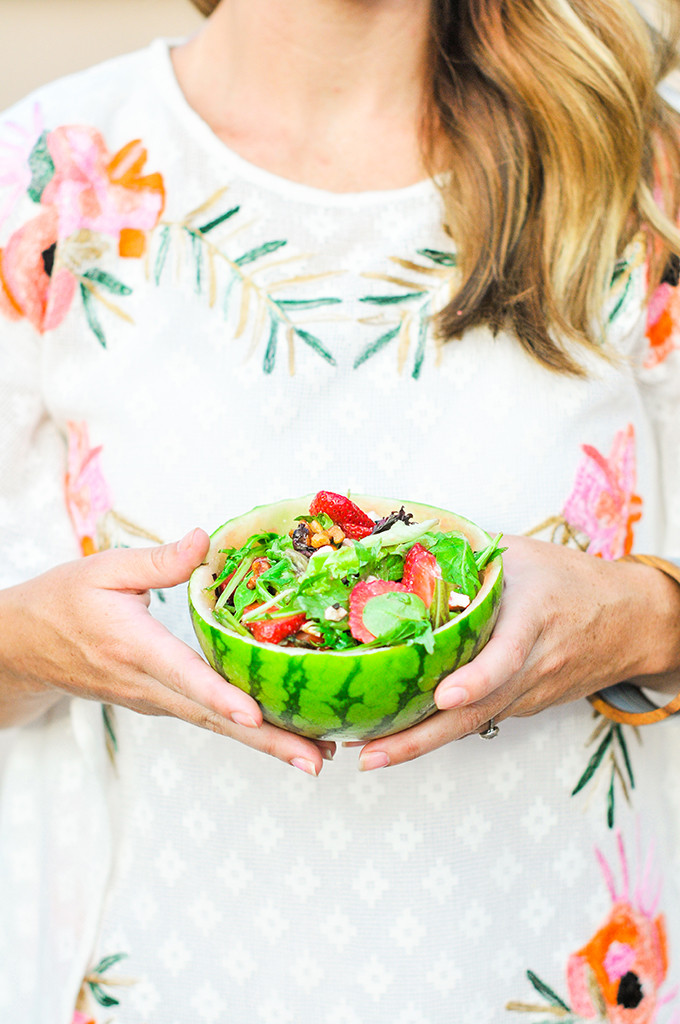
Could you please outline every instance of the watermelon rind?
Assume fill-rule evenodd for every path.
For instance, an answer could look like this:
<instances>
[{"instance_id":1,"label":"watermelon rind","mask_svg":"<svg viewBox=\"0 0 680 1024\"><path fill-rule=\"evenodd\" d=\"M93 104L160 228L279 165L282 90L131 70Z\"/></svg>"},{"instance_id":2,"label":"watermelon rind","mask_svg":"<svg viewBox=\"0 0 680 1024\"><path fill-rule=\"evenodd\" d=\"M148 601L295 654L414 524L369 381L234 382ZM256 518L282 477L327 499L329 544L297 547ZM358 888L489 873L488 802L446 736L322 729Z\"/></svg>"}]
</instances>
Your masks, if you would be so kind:
<instances>
[{"instance_id":1,"label":"watermelon rind","mask_svg":"<svg viewBox=\"0 0 680 1024\"><path fill-rule=\"evenodd\" d=\"M432 695L441 678L474 658L489 640L499 612L503 582L502 559L499 555L484 569L482 587L468 608L434 633L434 650L429 654L421 644L342 651L320 651L278 646L235 634L217 622L212 613L215 599L209 587L225 562L224 547L240 547L254 533L262 531L289 532L296 516L306 514L313 494L257 507L226 522L213 533L206 561L193 572L188 589L190 613L198 641L209 664L229 682L251 695L260 704L265 720L281 728L313 739L366 740L392 734L417 724L437 710ZM436 507L407 501L352 494L352 500L367 512L385 516L402 506L418 521L438 518L440 531L456 530L466 535L475 551L485 547L492 539L488 533L464 517Z\"/></svg>"}]
</instances>

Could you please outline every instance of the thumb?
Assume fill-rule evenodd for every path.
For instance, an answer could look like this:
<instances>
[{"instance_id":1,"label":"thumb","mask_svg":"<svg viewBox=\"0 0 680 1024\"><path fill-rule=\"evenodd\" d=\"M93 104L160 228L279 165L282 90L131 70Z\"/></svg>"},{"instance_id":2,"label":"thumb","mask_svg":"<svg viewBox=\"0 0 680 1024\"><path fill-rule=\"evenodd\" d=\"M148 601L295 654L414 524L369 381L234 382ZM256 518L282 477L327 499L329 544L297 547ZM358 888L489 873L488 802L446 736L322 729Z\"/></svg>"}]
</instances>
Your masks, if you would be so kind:
<instances>
[{"instance_id":1,"label":"thumb","mask_svg":"<svg viewBox=\"0 0 680 1024\"><path fill-rule=\"evenodd\" d=\"M207 555L210 539L204 530L196 527L177 542L145 548L112 549L86 559L92 569L106 568L105 580L99 577L98 584L108 589L142 592L149 590L172 587L187 581L196 567L201 564Z\"/></svg>"}]
</instances>

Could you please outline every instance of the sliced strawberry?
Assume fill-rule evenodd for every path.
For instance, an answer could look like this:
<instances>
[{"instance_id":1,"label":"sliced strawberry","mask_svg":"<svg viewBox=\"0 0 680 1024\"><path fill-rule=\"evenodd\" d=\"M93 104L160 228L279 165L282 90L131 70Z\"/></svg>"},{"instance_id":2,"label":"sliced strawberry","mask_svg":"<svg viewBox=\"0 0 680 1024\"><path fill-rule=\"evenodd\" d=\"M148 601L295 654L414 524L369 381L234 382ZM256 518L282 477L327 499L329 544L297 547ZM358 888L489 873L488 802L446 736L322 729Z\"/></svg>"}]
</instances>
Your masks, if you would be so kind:
<instances>
[{"instance_id":1,"label":"sliced strawberry","mask_svg":"<svg viewBox=\"0 0 680 1024\"><path fill-rule=\"evenodd\" d=\"M365 626L363 620L363 611L366 604L371 598L390 592L407 592L407 588L401 583L379 579L364 581L355 585L350 594L349 601L349 614L350 632L355 639L365 643L372 642L376 638Z\"/></svg>"},{"instance_id":2,"label":"sliced strawberry","mask_svg":"<svg viewBox=\"0 0 680 1024\"><path fill-rule=\"evenodd\" d=\"M266 619L244 623L257 641L275 644L279 643L285 638L298 631L307 618L306 613L297 613L287 617L270 620ZM277 610L272 607L272 611Z\"/></svg>"},{"instance_id":3,"label":"sliced strawberry","mask_svg":"<svg viewBox=\"0 0 680 1024\"><path fill-rule=\"evenodd\" d=\"M317 516L322 513L326 514L338 525L342 528L346 536L352 539L360 539L372 533L375 524L367 514L347 497L330 491L320 491L315 496L310 505L310 515Z\"/></svg>"},{"instance_id":4,"label":"sliced strawberry","mask_svg":"<svg viewBox=\"0 0 680 1024\"><path fill-rule=\"evenodd\" d=\"M434 555L417 542L408 552L405 559L402 582L406 589L421 598L425 605L429 609L433 599L436 579L441 578L441 570Z\"/></svg>"}]
</instances>

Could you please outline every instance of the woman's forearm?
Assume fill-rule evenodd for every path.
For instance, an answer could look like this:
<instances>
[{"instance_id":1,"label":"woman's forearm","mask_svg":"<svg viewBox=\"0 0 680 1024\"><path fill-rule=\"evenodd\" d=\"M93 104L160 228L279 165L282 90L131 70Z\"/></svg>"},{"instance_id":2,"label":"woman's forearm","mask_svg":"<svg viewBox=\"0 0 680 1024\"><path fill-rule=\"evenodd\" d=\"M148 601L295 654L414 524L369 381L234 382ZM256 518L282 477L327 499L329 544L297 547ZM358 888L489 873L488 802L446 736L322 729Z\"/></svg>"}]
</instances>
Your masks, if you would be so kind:
<instances>
[{"instance_id":1,"label":"woman's forearm","mask_svg":"<svg viewBox=\"0 0 680 1024\"><path fill-rule=\"evenodd\" d=\"M58 690L35 679L26 670L31 647L36 641L32 637L25 611L22 606L21 591L18 586L0 591L0 729L29 723L38 718L57 702L62 696Z\"/></svg>"}]
</instances>

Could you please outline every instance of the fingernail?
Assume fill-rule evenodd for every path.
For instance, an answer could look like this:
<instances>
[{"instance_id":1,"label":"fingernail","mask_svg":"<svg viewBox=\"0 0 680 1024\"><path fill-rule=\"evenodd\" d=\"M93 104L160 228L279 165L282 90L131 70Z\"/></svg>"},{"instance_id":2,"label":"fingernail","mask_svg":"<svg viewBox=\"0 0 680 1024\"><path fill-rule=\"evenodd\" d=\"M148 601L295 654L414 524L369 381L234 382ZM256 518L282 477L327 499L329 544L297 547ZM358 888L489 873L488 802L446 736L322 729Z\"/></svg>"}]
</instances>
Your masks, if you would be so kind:
<instances>
[{"instance_id":1,"label":"fingernail","mask_svg":"<svg viewBox=\"0 0 680 1024\"><path fill-rule=\"evenodd\" d=\"M335 751L329 748L319 746L319 749L324 760L331 761L333 760Z\"/></svg>"},{"instance_id":2,"label":"fingernail","mask_svg":"<svg viewBox=\"0 0 680 1024\"><path fill-rule=\"evenodd\" d=\"M362 755L359 760L359 771L368 771L388 766L390 763L390 759L386 752L379 751L373 751Z\"/></svg>"},{"instance_id":3,"label":"fingernail","mask_svg":"<svg viewBox=\"0 0 680 1024\"><path fill-rule=\"evenodd\" d=\"M239 712L235 712L231 714L231 719L235 724L249 728L259 728L258 724L250 714Z\"/></svg>"},{"instance_id":4,"label":"fingernail","mask_svg":"<svg viewBox=\"0 0 680 1024\"><path fill-rule=\"evenodd\" d=\"M196 527L192 530L188 532L181 540L177 542L177 548L178 552L183 552L189 549L192 545L193 540L196 533Z\"/></svg>"},{"instance_id":5,"label":"fingernail","mask_svg":"<svg viewBox=\"0 0 680 1024\"><path fill-rule=\"evenodd\" d=\"M299 757L291 760L290 764L300 770L315 777L318 775L315 763L305 758Z\"/></svg>"},{"instance_id":6,"label":"fingernail","mask_svg":"<svg viewBox=\"0 0 680 1024\"><path fill-rule=\"evenodd\" d=\"M437 707L441 709L450 709L465 704L469 696L468 691L458 686L444 687L437 695L436 700Z\"/></svg>"}]
</instances>

